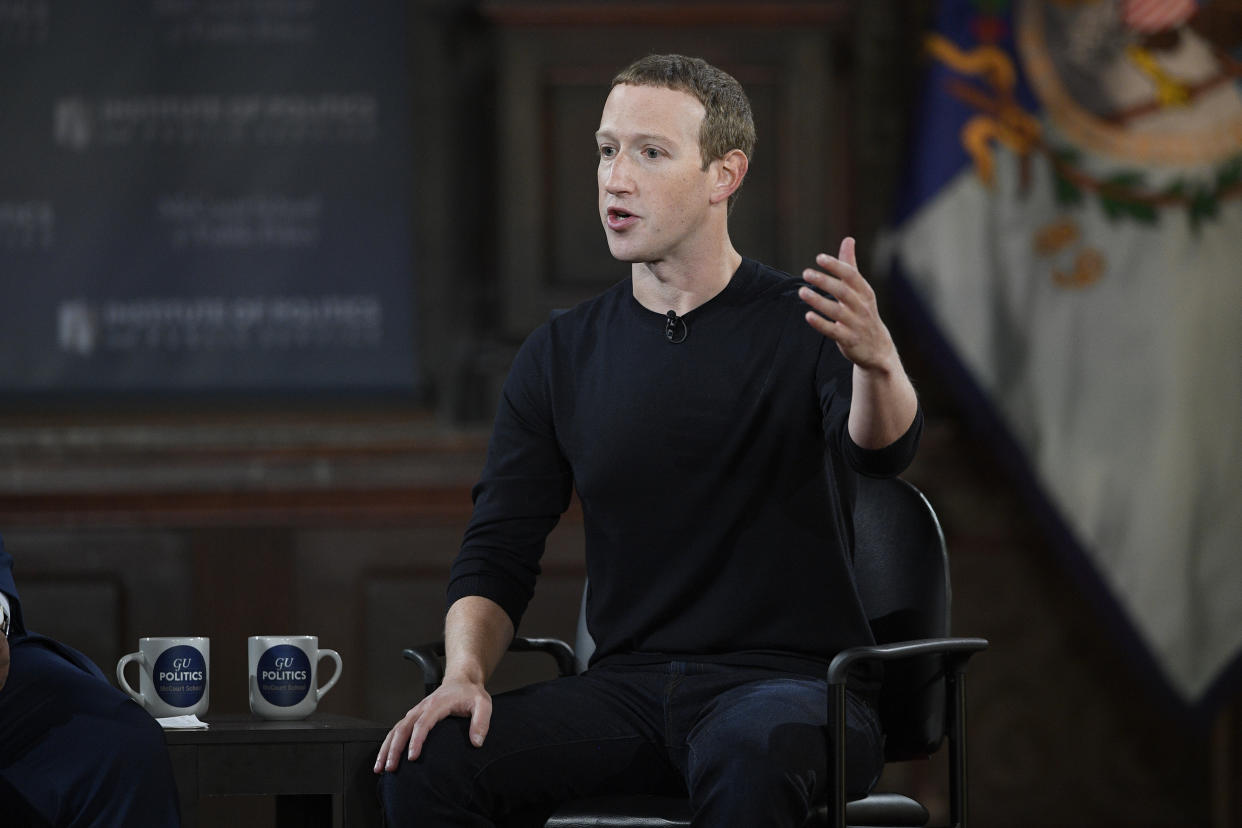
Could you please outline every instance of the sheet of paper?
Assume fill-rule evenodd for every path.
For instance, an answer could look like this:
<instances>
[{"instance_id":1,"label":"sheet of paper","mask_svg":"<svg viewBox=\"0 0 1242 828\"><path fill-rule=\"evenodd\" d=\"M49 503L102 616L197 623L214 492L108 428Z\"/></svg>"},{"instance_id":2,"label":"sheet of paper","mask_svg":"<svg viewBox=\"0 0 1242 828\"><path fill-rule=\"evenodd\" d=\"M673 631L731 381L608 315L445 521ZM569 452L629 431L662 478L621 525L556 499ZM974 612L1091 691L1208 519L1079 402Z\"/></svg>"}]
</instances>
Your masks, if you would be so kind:
<instances>
[{"instance_id":1,"label":"sheet of paper","mask_svg":"<svg viewBox=\"0 0 1242 828\"><path fill-rule=\"evenodd\" d=\"M200 719L195 715L187 715L183 716L177 716L156 718L162 728L167 729L208 729L208 724Z\"/></svg>"}]
</instances>

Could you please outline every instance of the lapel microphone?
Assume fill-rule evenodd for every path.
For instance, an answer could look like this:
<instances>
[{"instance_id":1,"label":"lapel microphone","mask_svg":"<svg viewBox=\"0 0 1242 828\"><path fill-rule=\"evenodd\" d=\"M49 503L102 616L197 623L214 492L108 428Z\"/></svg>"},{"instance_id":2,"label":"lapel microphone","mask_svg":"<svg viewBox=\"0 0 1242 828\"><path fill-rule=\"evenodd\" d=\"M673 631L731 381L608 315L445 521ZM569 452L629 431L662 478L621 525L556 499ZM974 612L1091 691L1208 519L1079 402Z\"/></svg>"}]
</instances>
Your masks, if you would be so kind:
<instances>
[{"instance_id":1,"label":"lapel microphone","mask_svg":"<svg viewBox=\"0 0 1242 828\"><path fill-rule=\"evenodd\" d=\"M688 327L683 317L678 317L675 311L670 309L667 313L667 317L665 333L667 341L674 344L678 344L686 340L688 333Z\"/></svg>"}]
</instances>

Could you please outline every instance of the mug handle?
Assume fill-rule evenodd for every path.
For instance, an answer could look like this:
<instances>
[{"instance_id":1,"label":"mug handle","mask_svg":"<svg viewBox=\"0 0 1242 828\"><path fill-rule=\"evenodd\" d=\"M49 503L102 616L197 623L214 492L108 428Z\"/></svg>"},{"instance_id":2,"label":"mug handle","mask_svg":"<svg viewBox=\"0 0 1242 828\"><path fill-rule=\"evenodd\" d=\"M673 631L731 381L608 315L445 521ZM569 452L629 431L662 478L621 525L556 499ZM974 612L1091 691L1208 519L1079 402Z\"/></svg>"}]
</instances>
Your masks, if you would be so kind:
<instances>
[{"instance_id":1,"label":"mug handle","mask_svg":"<svg viewBox=\"0 0 1242 828\"><path fill-rule=\"evenodd\" d=\"M145 665L145 660L141 652L134 652L125 655L119 660L116 669L116 674L119 685L134 701L144 705L144 698L129 685L125 677L124 672L126 665L132 661L137 661L141 667Z\"/></svg>"},{"instance_id":2,"label":"mug handle","mask_svg":"<svg viewBox=\"0 0 1242 828\"><path fill-rule=\"evenodd\" d=\"M323 698L332 687L334 686L341 676L342 670L342 661L340 656L335 650L329 649L319 649L317 659L320 661L326 656L331 658L335 663L336 667L333 675L329 681L321 687L316 689L316 702Z\"/></svg>"}]
</instances>

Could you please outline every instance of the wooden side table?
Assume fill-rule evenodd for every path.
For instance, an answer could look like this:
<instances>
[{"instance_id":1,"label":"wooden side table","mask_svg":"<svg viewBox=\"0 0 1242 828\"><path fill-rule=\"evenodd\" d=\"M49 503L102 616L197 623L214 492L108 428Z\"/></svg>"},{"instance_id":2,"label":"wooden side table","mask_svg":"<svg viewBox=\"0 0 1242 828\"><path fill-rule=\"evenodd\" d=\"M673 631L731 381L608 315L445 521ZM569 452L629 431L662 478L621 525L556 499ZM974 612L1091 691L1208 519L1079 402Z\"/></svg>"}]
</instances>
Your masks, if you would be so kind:
<instances>
[{"instance_id":1,"label":"wooden side table","mask_svg":"<svg viewBox=\"0 0 1242 828\"><path fill-rule=\"evenodd\" d=\"M288 722L266 721L247 715L207 715L207 730L169 730L165 733L180 797L184 828L198 828L198 803L202 798L213 796L275 795L278 826L349 828L381 825L376 776L372 771L375 757L389 728L378 723L338 715L314 714L306 720Z\"/></svg>"}]
</instances>

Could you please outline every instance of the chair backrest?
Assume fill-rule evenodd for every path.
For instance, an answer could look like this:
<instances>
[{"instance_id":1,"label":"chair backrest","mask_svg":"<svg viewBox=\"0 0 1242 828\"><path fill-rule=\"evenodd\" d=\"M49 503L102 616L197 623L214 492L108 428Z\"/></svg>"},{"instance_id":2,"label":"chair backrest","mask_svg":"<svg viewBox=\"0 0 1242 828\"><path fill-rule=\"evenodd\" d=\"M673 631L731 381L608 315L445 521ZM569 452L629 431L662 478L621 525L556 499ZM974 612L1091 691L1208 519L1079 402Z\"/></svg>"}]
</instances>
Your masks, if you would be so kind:
<instances>
[{"instance_id":1,"label":"chair backrest","mask_svg":"<svg viewBox=\"0 0 1242 828\"><path fill-rule=\"evenodd\" d=\"M901 478L875 479L860 476L854 512L855 548L854 575L877 644L948 636L951 594L946 546L937 516L922 492ZM937 750L944 736L945 690L940 660L932 655L886 664L880 702L880 714L886 736L886 758L891 761L927 755ZM586 625L587 588L583 590L574 649L578 672L585 670L595 646Z\"/></svg>"},{"instance_id":2,"label":"chair backrest","mask_svg":"<svg viewBox=\"0 0 1242 828\"><path fill-rule=\"evenodd\" d=\"M929 502L916 487L899 478L875 479L860 477L854 512L855 549L854 570L856 583L877 644L948 636L950 632L951 589L946 548L939 521ZM891 761L923 756L935 751L944 737L946 693L941 660L938 656L922 656L886 663L880 701L880 714L886 737L886 758Z\"/></svg>"},{"instance_id":3,"label":"chair backrest","mask_svg":"<svg viewBox=\"0 0 1242 828\"><path fill-rule=\"evenodd\" d=\"M589 583L584 585L577 622L577 627L574 648L574 656L577 672L580 673L586 670L589 660L595 649L595 643L587 627L586 608L589 587Z\"/></svg>"}]
</instances>

